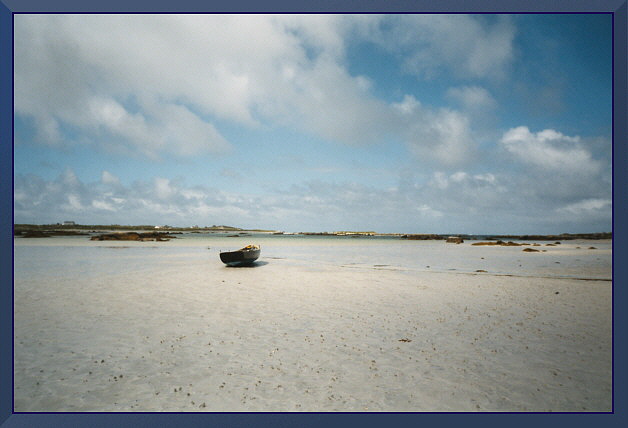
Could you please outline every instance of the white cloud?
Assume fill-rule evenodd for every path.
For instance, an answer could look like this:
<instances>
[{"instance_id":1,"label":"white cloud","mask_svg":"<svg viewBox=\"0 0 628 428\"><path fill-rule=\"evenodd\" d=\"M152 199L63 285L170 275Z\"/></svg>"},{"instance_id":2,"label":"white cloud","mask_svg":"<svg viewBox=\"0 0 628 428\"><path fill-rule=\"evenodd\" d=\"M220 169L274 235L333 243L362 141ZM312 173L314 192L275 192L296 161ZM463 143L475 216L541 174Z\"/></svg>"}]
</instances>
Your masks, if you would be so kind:
<instances>
[{"instance_id":1,"label":"white cloud","mask_svg":"<svg viewBox=\"0 0 628 428\"><path fill-rule=\"evenodd\" d=\"M533 134L525 125L508 130L501 138L501 144L519 161L547 171L559 171L576 175L585 174L589 175L598 173L602 167L601 163L593 158L591 153L580 144L580 138L567 136L557 131L548 129Z\"/></svg>"},{"instance_id":2,"label":"white cloud","mask_svg":"<svg viewBox=\"0 0 628 428\"><path fill-rule=\"evenodd\" d=\"M473 158L477 145L471 127L470 118L463 113L455 110L443 108L434 110L425 107L412 95L406 94L400 102L390 104L391 114L386 119L388 124L399 131L411 150L420 160L425 158L436 161L450 167L468 162Z\"/></svg>"},{"instance_id":3,"label":"white cloud","mask_svg":"<svg viewBox=\"0 0 628 428\"><path fill-rule=\"evenodd\" d=\"M608 199L603 199L593 198L579 201L559 208L558 211L562 211L568 213L576 215L580 215L601 212L608 215L610 213L612 205L612 200Z\"/></svg>"},{"instance_id":4,"label":"white cloud","mask_svg":"<svg viewBox=\"0 0 628 428\"><path fill-rule=\"evenodd\" d=\"M44 141L52 145L58 145L62 139L62 135L59 128L59 124L57 120L52 117L46 116L37 116L35 119L37 136L39 140Z\"/></svg>"},{"instance_id":5,"label":"white cloud","mask_svg":"<svg viewBox=\"0 0 628 428\"><path fill-rule=\"evenodd\" d=\"M82 211L84 208L82 204L78 195L74 194L71 194L67 195L67 203L66 207L70 209L71 210L78 211Z\"/></svg>"},{"instance_id":6,"label":"white cloud","mask_svg":"<svg viewBox=\"0 0 628 428\"><path fill-rule=\"evenodd\" d=\"M455 182L461 182L465 181L468 177L468 174L462 171L460 171L451 175L451 180Z\"/></svg>"},{"instance_id":7,"label":"white cloud","mask_svg":"<svg viewBox=\"0 0 628 428\"><path fill-rule=\"evenodd\" d=\"M162 105L154 112L155 119L158 123L149 135L153 141L158 141L158 145L163 147L164 152L182 156L191 156L203 152L204 148L211 147L214 152L220 153L228 150L229 144L211 123L205 122L186 107L181 105L168 104Z\"/></svg>"},{"instance_id":8,"label":"white cloud","mask_svg":"<svg viewBox=\"0 0 628 428\"><path fill-rule=\"evenodd\" d=\"M219 130L218 121L227 121L243 126L286 125L334 141L349 144L382 142L392 135L438 160L450 164L460 163L474 148L466 115L453 110L438 111L425 107L410 93L399 103L388 103L373 96L371 79L348 72L346 53L349 42L359 36L411 59L405 64L414 72L444 68L458 70L467 77L487 77L502 73L510 59L513 27L505 17L490 25L472 16L362 15L17 15L15 21L15 113L36 119L40 141L51 144L87 142L122 154L136 153L153 159L172 155L184 157L228 151L230 144ZM458 94L469 102L490 103L490 96L473 87ZM70 125L76 137L61 134L62 125ZM422 59L434 57L432 62Z\"/></svg>"},{"instance_id":9,"label":"white cloud","mask_svg":"<svg viewBox=\"0 0 628 428\"><path fill-rule=\"evenodd\" d=\"M475 174L470 174L464 171L457 171L448 175L441 171L436 171L428 182L428 188L436 191L436 193L432 192L433 197L443 191L447 191L450 196L443 199L462 201L466 204L470 201L482 202L479 199L488 199L495 201L503 195L505 188L498 178L493 173ZM442 195L435 199L444 198Z\"/></svg>"},{"instance_id":10,"label":"white cloud","mask_svg":"<svg viewBox=\"0 0 628 428\"><path fill-rule=\"evenodd\" d=\"M446 95L451 99L458 102L465 110L474 111L483 111L495 109L498 104L488 91L484 88L476 86L467 86L463 87L456 87L448 89Z\"/></svg>"},{"instance_id":11,"label":"white cloud","mask_svg":"<svg viewBox=\"0 0 628 428\"><path fill-rule=\"evenodd\" d=\"M424 216L429 217L439 218L444 216L444 214L443 213L439 211L434 209L428 205L424 204L417 207L416 208L416 209L420 214Z\"/></svg>"},{"instance_id":12,"label":"white cloud","mask_svg":"<svg viewBox=\"0 0 628 428\"><path fill-rule=\"evenodd\" d=\"M228 224L246 227L273 228L294 231L324 231L343 230L349 225L357 229L411 233L557 233L610 229L611 199L595 188L582 190L578 194L548 198L545 189L555 187L526 182L526 176L501 175L489 172L477 173L460 170L452 173L436 172L426 181L382 188L348 182L333 183L320 181L303 182L282 190L270 189L265 195L254 195L202 186L185 186L184 182L157 177L148 182L135 182L129 185L105 185L102 179L94 184L82 182L69 170L54 180L46 181L36 176L17 175L15 185L15 219L17 223L55 223L64 219L72 219L84 224L151 224L192 225ZM569 230L555 228L565 224L571 225ZM477 218L484 218L482 224L478 225Z\"/></svg>"},{"instance_id":13,"label":"white cloud","mask_svg":"<svg viewBox=\"0 0 628 428\"><path fill-rule=\"evenodd\" d=\"M443 190L441 189L445 189L448 187L449 183L448 177L442 172L439 171L434 173L433 177L430 183L437 188Z\"/></svg>"},{"instance_id":14,"label":"white cloud","mask_svg":"<svg viewBox=\"0 0 628 428\"><path fill-rule=\"evenodd\" d=\"M93 208L108 211L112 211L112 212L116 210L114 206L112 204L105 201L99 200L93 200L91 204Z\"/></svg>"},{"instance_id":15,"label":"white cloud","mask_svg":"<svg viewBox=\"0 0 628 428\"><path fill-rule=\"evenodd\" d=\"M119 185L120 181L118 177L114 175L107 171L103 171L101 175L101 182L106 185Z\"/></svg>"},{"instance_id":16,"label":"white cloud","mask_svg":"<svg viewBox=\"0 0 628 428\"><path fill-rule=\"evenodd\" d=\"M72 170L68 168L62 174L59 178L60 182L69 189L75 190L80 187L81 187L81 183L76 175Z\"/></svg>"},{"instance_id":17,"label":"white cloud","mask_svg":"<svg viewBox=\"0 0 628 428\"><path fill-rule=\"evenodd\" d=\"M391 106L393 108L403 115L410 115L416 113L421 107L421 103L412 95L406 94L401 102L397 103L392 103Z\"/></svg>"},{"instance_id":18,"label":"white cloud","mask_svg":"<svg viewBox=\"0 0 628 428\"><path fill-rule=\"evenodd\" d=\"M565 223L580 224L584 222L591 225L587 226L589 231L594 232L607 231L611 231L612 219L612 199L590 198L580 200L557 208L554 212L556 217Z\"/></svg>"},{"instance_id":19,"label":"white cloud","mask_svg":"<svg viewBox=\"0 0 628 428\"><path fill-rule=\"evenodd\" d=\"M438 111L424 111L420 114L411 116L412 125L408 127L409 132L408 139L412 150L421 158L427 157L438 161L447 166L452 166L470 161L476 149L476 143L472 134L469 118L460 112L448 109L442 109Z\"/></svg>"},{"instance_id":20,"label":"white cloud","mask_svg":"<svg viewBox=\"0 0 628 428\"><path fill-rule=\"evenodd\" d=\"M444 70L463 78L502 78L514 57L513 42L516 30L508 17L500 16L491 24L470 15L418 15L392 15L383 20L362 20L363 34L379 43L387 49L398 54L404 59L406 71L422 76L431 77Z\"/></svg>"},{"instance_id":21,"label":"white cloud","mask_svg":"<svg viewBox=\"0 0 628 428\"><path fill-rule=\"evenodd\" d=\"M488 173L484 174L477 174L473 176L474 180L475 180L479 182L484 182L489 184L493 184L496 183L496 176L491 173Z\"/></svg>"},{"instance_id":22,"label":"white cloud","mask_svg":"<svg viewBox=\"0 0 628 428\"><path fill-rule=\"evenodd\" d=\"M158 199L166 200L172 197L176 193L176 189L171 186L170 180L163 178L154 178L155 188L155 194Z\"/></svg>"}]
</instances>

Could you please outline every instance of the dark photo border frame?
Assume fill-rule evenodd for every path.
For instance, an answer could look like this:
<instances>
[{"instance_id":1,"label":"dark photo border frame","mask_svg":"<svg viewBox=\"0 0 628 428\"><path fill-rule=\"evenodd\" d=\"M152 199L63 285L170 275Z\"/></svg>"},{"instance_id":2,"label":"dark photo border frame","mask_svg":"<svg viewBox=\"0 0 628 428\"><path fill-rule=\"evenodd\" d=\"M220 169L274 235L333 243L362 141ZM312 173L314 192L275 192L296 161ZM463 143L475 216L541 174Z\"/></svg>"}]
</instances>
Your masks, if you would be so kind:
<instances>
[{"instance_id":1,"label":"dark photo border frame","mask_svg":"<svg viewBox=\"0 0 628 428\"><path fill-rule=\"evenodd\" d=\"M627 330L626 250L627 234L623 225L628 210L627 99L627 44L628 0L558 0L542 2L519 0L359 0L331 0L305 1L271 0L262 2L251 0L177 0L106 0L98 1L64 0L0 0L0 255L0 382L0 427L150 427L229 426L317 427L325 425L344 426L354 425L365 426L434 424L484 426L540 426L567 425L628 426L627 412L628 400L626 393L628 356L626 352ZM613 15L613 408L609 413L376 413L31 413L13 413L13 114L13 16L19 13L506 13L608 13Z\"/></svg>"}]
</instances>

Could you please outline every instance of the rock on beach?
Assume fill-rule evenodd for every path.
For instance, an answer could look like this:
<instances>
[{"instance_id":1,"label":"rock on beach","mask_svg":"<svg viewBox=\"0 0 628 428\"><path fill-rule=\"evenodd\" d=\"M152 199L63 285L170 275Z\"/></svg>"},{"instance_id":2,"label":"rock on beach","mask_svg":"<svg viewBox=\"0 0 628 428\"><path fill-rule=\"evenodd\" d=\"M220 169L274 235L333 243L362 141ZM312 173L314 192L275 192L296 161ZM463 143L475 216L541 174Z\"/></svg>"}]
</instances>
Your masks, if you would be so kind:
<instances>
[{"instance_id":1,"label":"rock on beach","mask_svg":"<svg viewBox=\"0 0 628 428\"><path fill-rule=\"evenodd\" d=\"M471 244L471 245L476 246L487 246L491 245L508 246L515 246L530 245L528 244L523 244L515 243L511 241L506 242L499 240L495 241L483 242L479 242Z\"/></svg>"}]
</instances>

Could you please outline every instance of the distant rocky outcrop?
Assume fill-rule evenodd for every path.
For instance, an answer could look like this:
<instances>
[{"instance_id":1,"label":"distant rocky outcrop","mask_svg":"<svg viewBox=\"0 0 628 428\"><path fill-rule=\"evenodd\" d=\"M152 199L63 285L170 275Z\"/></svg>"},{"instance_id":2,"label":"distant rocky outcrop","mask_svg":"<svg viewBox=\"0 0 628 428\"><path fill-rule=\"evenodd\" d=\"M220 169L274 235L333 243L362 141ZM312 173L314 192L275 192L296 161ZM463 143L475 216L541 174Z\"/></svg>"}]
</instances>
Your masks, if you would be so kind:
<instances>
[{"instance_id":1,"label":"distant rocky outcrop","mask_svg":"<svg viewBox=\"0 0 628 428\"><path fill-rule=\"evenodd\" d=\"M20 236L23 238L44 238L56 236L74 236L87 235L86 233L71 231L44 230L43 230L17 230L14 232L15 236Z\"/></svg>"},{"instance_id":2,"label":"distant rocky outcrop","mask_svg":"<svg viewBox=\"0 0 628 428\"><path fill-rule=\"evenodd\" d=\"M492 236L485 239L512 239L519 240L542 241L554 241L565 240L584 239L591 240L612 239L612 234L611 232L604 233L590 233L574 234L546 235L506 235Z\"/></svg>"},{"instance_id":3,"label":"distant rocky outcrop","mask_svg":"<svg viewBox=\"0 0 628 428\"><path fill-rule=\"evenodd\" d=\"M499 240L495 241L481 242L479 242L471 244L471 245L476 246L493 246L495 245L500 246L517 246L528 245L530 244L516 243L515 243L511 241L506 242Z\"/></svg>"},{"instance_id":4,"label":"distant rocky outcrop","mask_svg":"<svg viewBox=\"0 0 628 428\"><path fill-rule=\"evenodd\" d=\"M15 232L15 236L20 236L24 238L45 238L54 236L52 234L48 232L40 231L32 230L34 231Z\"/></svg>"},{"instance_id":5,"label":"distant rocky outcrop","mask_svg":"<svg viewBox=\"0 0 628 428\"><path fill-rule=\"evenodd\" d=\"M464 242L464 241L461 237L457 236L448 236L446 240L447 243L451 243L460 244Z\"/></svg>"},{"instance_id":6,"label":"distant rocky outcrop","mask_svg":"<svg viewBox=\"0 0 628 428\"><path fill-rule=\"evenodd\" d=\"M446 239L446 237L441 235L433 234L410 234L406 235L402 235L401 237L402 239L417 240L442 240Z\"/></svg>"},{"instance_id":7,"label":"distant rocky outcrop","mask_svg":"<svg viewBox=\"0 0 628 428\"><path fill-rule=\"evenodd\" d=\"M154 232L147 232L143 233L133 232L128 232L124 233L113 233L97 235L90 238L90 240L105 241L168 241L176 237L169 234L170 233Z\"/></svg>"}]
</instances>

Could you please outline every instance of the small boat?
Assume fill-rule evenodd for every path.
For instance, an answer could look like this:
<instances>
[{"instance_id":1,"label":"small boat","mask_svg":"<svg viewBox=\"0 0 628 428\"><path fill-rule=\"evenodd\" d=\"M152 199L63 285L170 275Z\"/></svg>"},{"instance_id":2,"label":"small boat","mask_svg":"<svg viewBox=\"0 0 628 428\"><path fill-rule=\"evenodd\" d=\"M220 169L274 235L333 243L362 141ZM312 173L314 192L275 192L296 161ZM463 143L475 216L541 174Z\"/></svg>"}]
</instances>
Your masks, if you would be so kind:
<instances>
[{"instance_id":1,"label":"small boat","mask_svg":"<svg viewBox=\"0 0 628 428\"><path fill-rule=\"evenodd\" d=\"M220 252L220 258L222 262L229 266L243 266L250 265L257 260L260 254L260 246L256 245L249 245L239 250L230 252Z\"/></svg>"}]
</instances>

